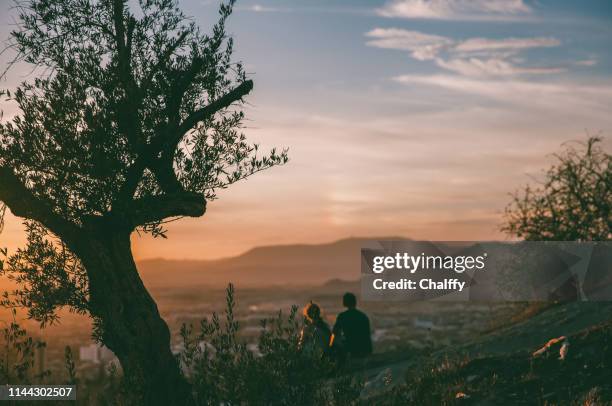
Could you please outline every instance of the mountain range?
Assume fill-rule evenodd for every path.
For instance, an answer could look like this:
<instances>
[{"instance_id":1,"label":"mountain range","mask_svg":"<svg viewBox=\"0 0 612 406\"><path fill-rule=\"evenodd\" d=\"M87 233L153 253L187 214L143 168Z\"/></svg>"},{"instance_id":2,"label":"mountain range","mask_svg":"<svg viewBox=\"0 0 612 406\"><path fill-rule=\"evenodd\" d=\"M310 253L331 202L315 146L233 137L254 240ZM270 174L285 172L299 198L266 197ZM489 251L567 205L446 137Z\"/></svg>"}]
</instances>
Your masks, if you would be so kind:
<instances>
[{"instance_id":1,"label":"mountain range","mask_svg":"<svg viewBox=\"0 0 612 406\"><path fill-rule=\"evenodd\" d=\"M238 256L215 260L181 260L159 259L142 260L138 264L140 273L147 287L153 289L203 286L216 287L225 286L230 282L246 287L290 286L319 285L335 279L355 281L360 277L360 249L369 242L379 240L402 240L397 237L386 237L384 238L349 238L323 244L302 244L265 246L254 248Z\"/></svg>"}]
</instances>

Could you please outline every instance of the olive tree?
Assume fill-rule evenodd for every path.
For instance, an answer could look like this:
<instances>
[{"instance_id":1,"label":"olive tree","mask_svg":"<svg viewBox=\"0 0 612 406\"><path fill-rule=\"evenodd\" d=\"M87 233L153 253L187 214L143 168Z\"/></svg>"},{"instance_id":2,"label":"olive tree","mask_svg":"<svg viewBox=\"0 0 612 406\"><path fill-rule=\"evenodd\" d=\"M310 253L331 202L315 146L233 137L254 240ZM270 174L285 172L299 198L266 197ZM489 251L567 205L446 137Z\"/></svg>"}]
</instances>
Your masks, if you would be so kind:
<instances>
[{"instance_id":1,"label":"olive tree","mask_svg":"<svg viewBox=\"0 0 612 406\"><path fill-rule=\"evenodd\" d=\"M176 0L24 0L15 4L19 21L8 42L8 51L16 55L7 69L30 65L35 72L15 89L3 91L4 102L16 104L19 114L0 123L0 200L14 215L26 219L29 245L4 262L4 272L12 273L26 287L16 292L17 298L4 297L6 301L34 308L29 315L45 321L58 306L67 306L92 315L99 339L115 353L141 401L146 404L191 404L190 388L171 352L169 327L160 316L157 305L141 281L131 250L130 237L135 230L165 237L163 225L168 219L202 216L218 190L258 172L287 161L286 151L258 154L257 145L248 143L242 132L243 113L239 107L253 87L241 64L232 59L233 42L224 28L235 1L224 2L219 9L219 18L209 34L204 32L180 10Z\"/></svg>"},{"instance_id":2,"label":"olive tree","mask_svg":"<svg viewBox=\"0 0 612 406\"><path fill-rule=\"evenodd\" d=\"M585 143L567 143L565 151L554 155L556 162L545 172L544 177L536 186L526 186L523 191L515 193L505 212L505 221L501 229L509 234L526 240L547 241L553 240L562 241L603 241L612 239L612 156L602 148L600 137L590 137Z\"/></svg>"}]
</instances>

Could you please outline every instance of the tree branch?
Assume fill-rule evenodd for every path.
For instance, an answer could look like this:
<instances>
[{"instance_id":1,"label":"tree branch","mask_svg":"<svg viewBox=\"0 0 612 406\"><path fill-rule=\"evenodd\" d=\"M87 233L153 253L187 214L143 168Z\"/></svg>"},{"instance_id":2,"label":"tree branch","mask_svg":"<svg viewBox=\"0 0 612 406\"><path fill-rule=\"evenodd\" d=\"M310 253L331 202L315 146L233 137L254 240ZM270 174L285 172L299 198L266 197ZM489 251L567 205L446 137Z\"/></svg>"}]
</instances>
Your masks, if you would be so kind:
<instances>
[{"instance_id":1,"label":"tree branch","mask_svg":"<svg viewBox=\"0 0 612 406\"><path fill-rule=\"evenodd\" d=\"M4 167L0 167L0 200L4 202L15 216L35 220L63 239L70 238L78 233L80 227L56 214L46 202L34 196L31 191L27 189L11 169Z\"/></svg>"},{"instance_id":2,"label":"tree branch","mask_svg":"<svg viewBox=\"0 0 612 406\"><path fill-rule=\"evenodd\" d=\"M125 42L125 28L123 18L124 9L124 5L123 0L113 0L113 20L115 32L115 38L117 47L120 54L124 51L126 45Z\"/></svg>"},{"instance_id":3,"label":"tree branch","mask_svg":"<svg viewBox=\"0 0 612 406\"><path fill-rule=\"evenodd\" d=\"M141 176L143 171L147 167L153 171L160 182L163 189L167 192L174 193L178 191L176 185L180 185L172 170L172 162L176 148L183 136L199 122L211 116L220 110L229 106L236 101L241 99L251 91L253 87L253 80L247 80L226 94L205 107L193 113L178 126L178 130L165 138L161 137L157 139L157 143L148 146L141 151L141 155L128 172L126 181L120 194L120 199L126 199L131 198ZM160 162L155 156L158 152L162 152L164 162ZM168 176L172 173L172 177ZM170 168L170 171L165 169Z\"/></svg>"},{"instance_id":4,"label":"tree branch","mask_svg":"<svg viewBox=\"0 0 612 406\"><path fill-rule=\"evenodd\" d=\"M116 205L120 205L130 201L132 199L145 170L147 166L147 161L142 157L138 157L136 161L127 169L126 178L118 194L112 204L113 209Z\"/></svg>"},{"instance_id":5,"label":"tree branch","mask_svg":"<svg viewBox=\"0 0 612 406\"><path fill-rule=\"evenodd\" d=\"M180 47L182 46L189 33L188 31L184 31L177 39L174 43L170 44L166 50L159 57L157 62L151 69L142 83L142 88L147 88L150 84L157 73L164 68L174 52Z\"/></svg>"},{"instance_id":6,"label":"tree branch","mask_svg":"<svg viewBox=\"0 0 612 406\"><path fill-rule=\"evenodd\" d=\"M241 99L253 89L253 84L252 80L247 80L223 96L217 99L208 105L194 112L180 124L177 132L169 145L175 148L186 133L197 125L197 123L202 121L210 117L222 109L228 107L233 103ZM172 148L172 153L175 151Z\"/></svg>"},{"instance_id":7,"label":"tree branch","mask_svg":"<svg viewBox=\"0 0 612 406\"><path fill-rule=\"evenodd\" d=\"M155 160L157 161L149 166L155 176L159 185L164 192L169 193L179 193L184 192L183 186L178 179L174 171L173 164L172 160L168 159L169 160Z\"/></svg>"},{"instance_id":8,"label":"tree branch","mask_svg":"<svg viewBox=\"0 0 612 406\"><path fill-rule=\"evenodd\" d=\"M170 217L199 217L205 214L206 206L206 202L203 195L199 193L187 192L179 192L181 193L167 194L156 196L151 196L137 199L132 202L129 214L131 224L135 227L151 223L158 222Z\"/></svg>"}]
</instances>

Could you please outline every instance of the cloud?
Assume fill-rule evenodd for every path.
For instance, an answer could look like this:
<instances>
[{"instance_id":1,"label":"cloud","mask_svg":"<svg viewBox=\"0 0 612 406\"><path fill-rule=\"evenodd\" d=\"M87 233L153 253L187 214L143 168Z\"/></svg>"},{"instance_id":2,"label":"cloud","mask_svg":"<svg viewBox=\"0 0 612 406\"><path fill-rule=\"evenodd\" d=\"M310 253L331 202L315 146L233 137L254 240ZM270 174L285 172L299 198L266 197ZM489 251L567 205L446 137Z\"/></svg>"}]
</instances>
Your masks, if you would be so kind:
<instances>
[{"instance_id":1,"label":"cloud","mask_svg":"<svg viewBox=\"0 0 612 406\"><path fill-rule=\"evenodd\" d=\"M485 80L453 75L403 75L393 78L396 82L406 85L416 85L436 87L466 95L473 95L481 98L480 103L487 105L491 101L514 105L527 110L541 110L561 112L565 114L574 114L583 117L600 117L608 115L609 104L612 103L612 85L591 86L564 82L533 82L515 79L489 79Z\"/></svg>"},{"instance_id":2,"label":"cloud","mask_svg":"<svg viewBox=\"0 0 612 406\"><path fill-rule=\"evenodd\" d=\"M443 48L451 46L453 42L451 39L436 35L427 34L419 32L393 28L375 28L364 35L374 39L367 42L367 45L380 48L392 49L410 51L413 58L421 61L434 59Z\"/></svg>"},{"instance_id":3,"label":"cloud","mask_svg":"<svg viewBox=\"0 0 612 406\"><path fill-rule=\"evenodd\" d=\"M521 51L532 48L554 47L561 45L557 38L545 37L492 39L482 38L471 38L464 40L456 40L442 36L394 28L377 28L365 33L366 37L370 38L365 45L381 48L408 51L413 58L421 61L432 60L441 68L469 76L504 76L526 74L549 74L561 72L564 68L556 67L526 67L516 65L516 55Z\"/></svg>"},{"instance_id":4,"label":"cloud","mask_svg":"<svg viewBox=\"0 0 612 406\"><path fill-rule=\"evenodd\" d=\"M580 60L575 62L576 65L582 66L586 66L590 67L591 66L595 66L598 62L598 60L596 59L592 58L590 59Z\"/></svg>"},{"instance_id":5,"label":"cloud","mask_svg":"<svg viewBox=\"0 0 612 406\"><path fill-rule=\"evenodd\" d=\"M274 7L271 7L259 4L254 4L250 5L237 7L238 10L241 10L255 12L259 13L266 12L272 12L287 11L286 9L282 9Z\"/></svg>"},{"instance_id":6,"label":"cloud","mask_svg":"<svg viewBox=\"0 0 612 406\"><path fill-rule=\"evenodd\" d=\"M550 47L555 47L561 44L558 39L549 37L535 37L531 38L508 38L499 40L495 39L479 38L473 38L460 42L455 46L454 51L459 52L472 52L489 51L512 50L517 51L531 48Z\"/></svg>"},{"instance_id":7,"label":"cloud","mask_svg":"<svg viewBox=\"0 0 612 406\"><path fill-rule=\"evenodd\" d=\"M456 72L462 75L469 76L480 76L484 75L495 76L508 76L524 74L551 74L563 72L566 69L559 67L530 67L526 68L517 66L506 60L499 58L482 59L478 58L473 58L444 60L440 58L436 58L436 64L445 69Z\"/></svg>"},{"instance_id":8,"label":"cloud","mask_svg":"<svg viewBox=\"0 0 612 406\"><path fill-rule=\"evenodd\" d=\"M487 20L506 19L529 15L533 10L521 0L391 0L382 7L376 10L377 14L385 17L396 18L421 19L464 20Z\"/></svg>"}]
</instances>

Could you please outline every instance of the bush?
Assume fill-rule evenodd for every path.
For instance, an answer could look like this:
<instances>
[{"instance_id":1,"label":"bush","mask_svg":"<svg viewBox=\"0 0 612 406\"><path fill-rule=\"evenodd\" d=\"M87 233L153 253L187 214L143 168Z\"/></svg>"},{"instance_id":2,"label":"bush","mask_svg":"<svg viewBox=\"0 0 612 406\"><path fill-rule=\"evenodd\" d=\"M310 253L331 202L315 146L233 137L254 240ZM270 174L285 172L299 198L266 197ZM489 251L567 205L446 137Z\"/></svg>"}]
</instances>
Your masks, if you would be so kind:
<instances>
[{"instance_id":1,"label":"bush","mask_svg":"<svg viewBox=\"0 0 612 406\"><path fill-rule=\"evenodd\" d=\"M0 360L0 382L8 384L30 384L34 382L38 382L46 377L50 373L47 371L40 371L34 374L35 359L36 351L45 346L45 342L35 341L32 337L28 336L26 330L19 325L16 320L16 312L13 308L12 313L13 320L7 322L1 321L5 324L1 331L0 346Z\"/></svg>"},{"instance_id":2,"label":"bush","mask_svg":"<svg viewBox=\"0 0 612 406\"><path fill-rule=\"evenodd\" d=\"M344 405L357 403L362 383L350 376L343 376L332 360L321 353L300 351L298 347L300 324L297 318L297 307L293 307L286 318L280 310L276 318L263 320L256 351L251 351L238 338L239 324L234 317L234 289L231 284L227 290L227 300L223 323L218 315L214 314L211 320L202 320L199 333L195 335L192 326L183 326L181 333L184 349L180 355L180 363L194 387L197 404L204 405L233 404L294 405Z\"/></svg>"},{"instance_id":3,"label":"bush","mask_svg":"<svg viewBox=\"0 0 612 406\"><path fill-rule=\"evenodd\" d=\"M567 144L564 152L553 155L556 162L545 172L543 178L536 187L526 186L522 192L514 194L511 203L506 207L504 223L500 229L509 235L522 239L536 241L604 241L612 239L612 155L604 150L599 137L590 137L585 143Z\"/></svg>"},{"instance_id":4,"label":"bush","mask_svg":"<svg viewBox=\"0 0 612 406\"><path fill-rule=\"evenodd\" d=\"M191 382L196 405L357 405L363 385L362 381L338 368L331 358L319 352L301 351L298 345L301 323L298 319L297 307L293 306L288 316L279 311L276 317L261 321L261 331L255 350L249 348L239 336L240 326L234 315L235 303L233 285L228 285L226 299L226 308L222 318L217 314L201 322L197 331L191 326L183 325L180 332L183 348L177 356L186 377ZM70 347L65 348L65 377L52 376L48 371L42 376L34 376L32 372L34 365L34 348L45 343L37 343L15 321L4 329L5 344L0 347L0 358L10 360L0 366L0 381L15 384L37 383L79 384L79 404L126 405L142 404L129 389L133 386L129 376L121 377L116 369L111 370L102 382L83 382L78 379Z\"/></svg>"}]
</instances>

